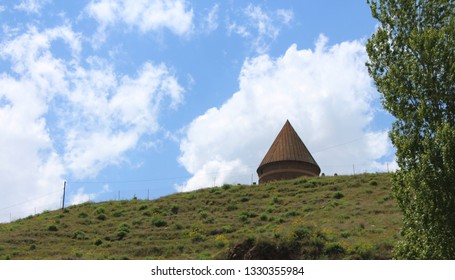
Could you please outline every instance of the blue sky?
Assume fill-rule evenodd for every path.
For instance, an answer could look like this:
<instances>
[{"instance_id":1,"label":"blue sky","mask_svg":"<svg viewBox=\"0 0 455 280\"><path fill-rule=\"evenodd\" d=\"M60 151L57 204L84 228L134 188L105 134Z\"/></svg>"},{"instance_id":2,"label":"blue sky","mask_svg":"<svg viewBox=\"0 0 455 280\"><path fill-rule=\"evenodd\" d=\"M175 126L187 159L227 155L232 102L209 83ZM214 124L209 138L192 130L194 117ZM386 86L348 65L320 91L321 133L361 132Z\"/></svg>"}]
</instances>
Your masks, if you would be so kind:
<instances>
[{"instance_id":1,"label":"blue sky","mask_svg":"<svg viewBox=\"0 0 455 280\"><path fill-rule=\"evenodd\" d=\"M393 119L381 107L379 97L364 65L367 60L364 44L377 25L366 3L358 0L334 1L263 1L103 0L81 1L26 0L22 1L0 1L0 218L1 222L60 207L64 180L68 181L66 204L114 199L149 198L226 183L250 183L257 180L256 168L282 126L288 118L311 152L325 174L350 174L354 172L378 172L396 168L393 149L386 135Z\"/></svg>"}]
</instances>

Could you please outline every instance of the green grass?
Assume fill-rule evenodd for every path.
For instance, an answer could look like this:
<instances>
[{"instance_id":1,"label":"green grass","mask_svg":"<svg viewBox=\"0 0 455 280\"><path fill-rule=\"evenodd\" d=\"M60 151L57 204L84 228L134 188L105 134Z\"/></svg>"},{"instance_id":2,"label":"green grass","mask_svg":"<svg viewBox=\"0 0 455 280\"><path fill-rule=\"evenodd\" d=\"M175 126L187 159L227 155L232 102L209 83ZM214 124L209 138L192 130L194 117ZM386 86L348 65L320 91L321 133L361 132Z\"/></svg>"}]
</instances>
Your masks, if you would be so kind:
<instances>
[{"instance_id":1,"label":"green grass","mask_svg":"<svg viewBox=\"0 0 455 280\"><path fill-rule=\"evenodd\" d=\"M399 239L402 218L390 190L390 174L363 174L365 175L310 178L304 178L261 185L227 185L185 193L178 193L150 201L146 200L112 201L97 203L86 203L61 210L49 211L6 224L0 224L0 259L243 259L391 259L394 243Z\"/></svg>"}]
</instances>

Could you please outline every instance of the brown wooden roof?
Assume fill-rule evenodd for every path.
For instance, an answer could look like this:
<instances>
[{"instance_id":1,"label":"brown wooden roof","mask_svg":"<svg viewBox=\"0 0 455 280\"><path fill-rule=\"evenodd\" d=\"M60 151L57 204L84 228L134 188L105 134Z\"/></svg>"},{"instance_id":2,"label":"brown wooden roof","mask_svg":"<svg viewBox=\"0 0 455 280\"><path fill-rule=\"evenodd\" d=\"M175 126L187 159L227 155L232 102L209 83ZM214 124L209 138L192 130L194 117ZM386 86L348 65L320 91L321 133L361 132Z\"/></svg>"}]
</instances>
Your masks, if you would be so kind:
<instances>
[{"instance_id":1,"label":"brown wooden roof","mask_svg":"<svg viewBox=\"0 0 455 280\"><path fill-rule=\"evenodd\" d=\"M285 124L279 133L259 166L260 167L266 164L273 162L289 160L297 161L301 161L313 164L318 166L316 162L292 126L288 120L287 120Z\"/></svg>"}]
</instances>

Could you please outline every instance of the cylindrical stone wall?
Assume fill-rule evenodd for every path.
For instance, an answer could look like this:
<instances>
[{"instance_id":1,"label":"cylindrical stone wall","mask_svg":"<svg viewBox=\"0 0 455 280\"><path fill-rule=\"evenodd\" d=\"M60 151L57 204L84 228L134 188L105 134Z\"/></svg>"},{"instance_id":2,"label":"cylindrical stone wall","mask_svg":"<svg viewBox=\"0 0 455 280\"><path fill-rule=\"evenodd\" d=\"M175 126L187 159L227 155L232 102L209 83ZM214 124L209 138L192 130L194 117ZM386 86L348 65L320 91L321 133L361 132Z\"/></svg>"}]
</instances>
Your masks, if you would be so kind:
<instances>
[{"instance_id":1,"label":"cylindrical stone wall","mask_svg":"<svg viewBox=\"0 0 455 280\"><path fill-rule=\"evenodd\" d=\"M259 167L257 171L259 178L259 184L274 181L281 180L285 180L297 178L303 176L307 176L311 177L315 176L319 176L320 172L320 168L316 165L310 163L299 161L279 161L275 162L271 162Z\"/></svg>"}]
</instances>

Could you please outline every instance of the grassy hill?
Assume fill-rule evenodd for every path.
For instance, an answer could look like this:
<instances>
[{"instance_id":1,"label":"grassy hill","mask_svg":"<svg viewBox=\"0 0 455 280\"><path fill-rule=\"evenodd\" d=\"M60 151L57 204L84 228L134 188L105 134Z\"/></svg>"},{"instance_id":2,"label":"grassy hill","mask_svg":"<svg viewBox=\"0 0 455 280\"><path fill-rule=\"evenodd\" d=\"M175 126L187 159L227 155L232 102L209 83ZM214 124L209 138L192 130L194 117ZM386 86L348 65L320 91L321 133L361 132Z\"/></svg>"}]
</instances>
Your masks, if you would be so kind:
<instances>
[{"instance_id":1,"label":"grassy hill","mask_svg":"<svg viewBox=\"0 0 455 280\"><path fill-rule=\"evenodd\" d=\"M137 200L109 201L98 203L86 203L61 210L50 211L6 224L0 224L0 259L274 259L391 259L393 245L399 238L399 230L401 226L401 215L392 197L390 189L390 174L365 174L352 176L304 178L261 185L227 185L185 193L179 193L153 200Z\"/></svg>"}]
</instances>

